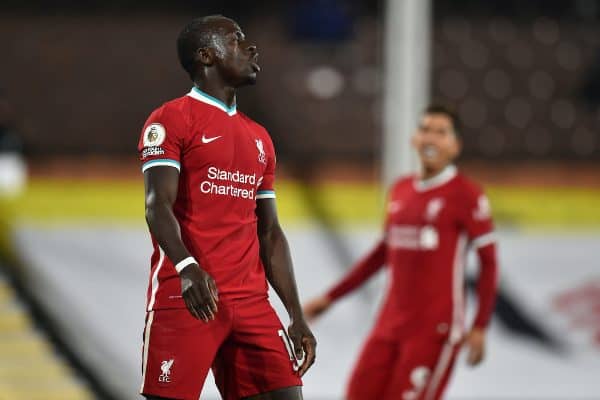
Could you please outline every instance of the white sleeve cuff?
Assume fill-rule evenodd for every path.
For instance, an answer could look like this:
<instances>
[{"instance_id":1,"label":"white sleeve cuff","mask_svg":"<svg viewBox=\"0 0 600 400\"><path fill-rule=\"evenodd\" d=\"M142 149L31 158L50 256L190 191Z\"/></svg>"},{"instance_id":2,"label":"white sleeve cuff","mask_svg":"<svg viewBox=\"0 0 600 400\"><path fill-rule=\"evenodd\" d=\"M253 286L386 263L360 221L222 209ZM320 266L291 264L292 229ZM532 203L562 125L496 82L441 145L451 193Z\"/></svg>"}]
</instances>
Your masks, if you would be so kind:
<instances>
[{"instance_id":1,"label":"white sleeve cuff","mask_svg":"<svg viewBox=\"0 0 600 400\"><path fill-rule=\"evenodd\" d=\"M158 166L168 166L173 167L180 171L180 164L178 161L170 159L155 159L157 160L152 160L147 162L142 165L142 172L145 172L147 169Z\"/></svg>"},{"instance_id":2,"label":"white sleeve cuff","mask_svg":"<svg viewBox=\"0 0 600 400\"><path fill-rule=\"evenodd\" d=\"M258 191L257 192L256 199L261 199L276 198L275 192L272 190L260 190Z\"/></svg>"}]
</instances>

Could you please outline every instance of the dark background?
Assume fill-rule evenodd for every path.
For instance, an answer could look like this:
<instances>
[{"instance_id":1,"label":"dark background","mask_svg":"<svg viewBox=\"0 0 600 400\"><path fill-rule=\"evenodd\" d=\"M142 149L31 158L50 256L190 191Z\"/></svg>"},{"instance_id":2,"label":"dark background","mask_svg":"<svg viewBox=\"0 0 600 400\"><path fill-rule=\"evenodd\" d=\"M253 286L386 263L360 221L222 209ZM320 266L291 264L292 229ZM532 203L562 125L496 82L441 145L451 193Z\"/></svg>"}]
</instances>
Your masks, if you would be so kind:
<instances>
[{"instance_id":1,"label":"dark background","mask_svg":"<svg viewBox=\"0 0 600 400\"><path fill-rule=\"evenodd\" d=\"M0 86L13 111L9 122L21 136L29 160L66 156L134 157L139 131L147 115L164 101L186 94L191 84L176 60L174 40L182 26L194 16L218 13L233 17L258 45L262 70L256 87L241 89L238 98L239 108L269 128L284 164L329 161L369 166L378 163L381 132L383 3L379 1L310 0L304 1L221 2L153 1L55 1L4 1L0 6ZM464 121L465 160L600 160L599 142L600 32L597 22L600 9L599 1L439 1L434 2L431 88L432 99L455 108Z\"/></svg>"}]
</instances>

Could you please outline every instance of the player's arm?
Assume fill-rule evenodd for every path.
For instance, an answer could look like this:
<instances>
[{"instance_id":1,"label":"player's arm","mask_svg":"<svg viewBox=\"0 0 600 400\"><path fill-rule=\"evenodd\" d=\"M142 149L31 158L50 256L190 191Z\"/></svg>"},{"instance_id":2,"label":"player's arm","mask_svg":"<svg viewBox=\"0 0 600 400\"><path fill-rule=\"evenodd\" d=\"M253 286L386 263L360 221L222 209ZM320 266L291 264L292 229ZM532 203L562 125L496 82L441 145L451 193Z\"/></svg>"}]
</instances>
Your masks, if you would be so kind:
<instances>
[{"instance_id":1,"label":"player's arm","mask_svg":"<svg viewBox=\"0 0 600 400\"><path fill-rule=\"evenodd\" d=\"M147 223L152 234L165 254L173 263L178 271L181 280L182 296L188 309L193 316L206 322L213 319L217 311L218 296L215 282L211 276L201 268L183 243L179 224L173 212L173 205L177 196L179 180L179 169L168 166L157 166L148 169L144 172L145 194L145 214Z\"/></svg>"},{"instance_id":2,"label":"player's arm","mask_svg":"<svg viewBox=\"0 0 600 400\"><path fill-rule=\"evenodd\" d=\"M497 288L497 270L496 245L492 242L485 243L480 245L474 240L473 245L477 248L477 252L479 261L479 274L477 282L477 288L478 308L473 326L466 339L469 349L468 362L472 365L477 365L483 360L485 353L485 343L487 328L493 312L495 304ZM481 237L485 240L492 240L489 238Z\"/></svg>"},{"instance_id":3,"label":"player's arm","mask_svg":"<svg viewBox=\"0 0 600 400\"><path fill-rule=\"evenodd\" d=\"M497 291L497 281L498 269L494 229L489 202L485 195L478 193L473 200L473 204L465 218L466 228L471 241L471 245L477 252L479 263L479 275L477 281L477 289L478 307L473 326L466 338L466 342L469 349L468 360L469 364L476 365L483 360L485 353L485 347L486 331L494 309Z\"/></svg>"},{"instance_id":4,"label":"player's arm","mask_svg":"<svg viewBox=\"0 0 600 400\"><path fill-rule=\"evenodd\" d=\"M300 376L304 375L315 361L316 341L305 320L300 304L288 242L278 220L275 199L271 198L258 199L256 211L258 222L257 232L260 244L260 256L264 266L267 279L278 295L287 310L291 321L288 330L289 335L294 345L294 349L297 359L301 359L305 352L305 360L299 371Z\"/></svg>"},{"instance_id":5,"label":"player's arm","mask_svg":"<svg viewBox=\"0 0 600 400\"><path fill-rule=\"evenodd\" d=\"M480 270L477 283L478 309L474 322L474 327L482 329L486 329L488 325L494 309L497 291L497 280L498 270L496 245L490 236L489 242L479 244L475 241L474 246L477 248Z\"/></svg>"},{"instance_id":6,"label":"player's arm","mask_svg":"<svg viewBox=\"0 0 600 400\"><path fill-rule=\"evenodd\" d=\"M335 301L349 293L365 283L368 279L384 265L386 257L386 247L385 242L382 238L368 254L364 257L337 283L325 294L310 301L304 306L304 310L306 317L310 320L316 318L327 310Z\"/></svg>"}]
</instances>

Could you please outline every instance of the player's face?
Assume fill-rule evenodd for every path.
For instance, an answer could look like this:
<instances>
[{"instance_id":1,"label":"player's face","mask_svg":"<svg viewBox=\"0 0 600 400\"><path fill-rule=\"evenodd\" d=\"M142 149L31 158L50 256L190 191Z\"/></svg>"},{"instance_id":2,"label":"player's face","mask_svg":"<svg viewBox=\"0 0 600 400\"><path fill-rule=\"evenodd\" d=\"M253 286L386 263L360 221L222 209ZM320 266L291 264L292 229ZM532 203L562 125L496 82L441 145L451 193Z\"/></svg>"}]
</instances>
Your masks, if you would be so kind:
<instances>
[{"instance_id":1,"label":"player's face","mask_svg":"<svg viewBox=\"0 0 600 400\"><path fill-rule=\"evenodd\" d=\"M258 53L256 45L248 41L241 29L234 21L228 20L223 20L220 24L221 34L216 47L216 64L222 76L226 83L234 87L255 83L257 74L260 70L258 63Z\"/></svg>"},{"instance_id":2,"label":"player's face","mask_svg":"<svg viewBox=\"0 0 600 400\"><path fill-rule=\"evenodd\" d=\"M423 167L427 169L436 171L442 169L454 160L458 155L460 151L460 144L453 127L451 119L446 114L433 114L426 114L422 117L418 128L413 137L413 144L417 152Z\"/></svg>"}]
</instances>

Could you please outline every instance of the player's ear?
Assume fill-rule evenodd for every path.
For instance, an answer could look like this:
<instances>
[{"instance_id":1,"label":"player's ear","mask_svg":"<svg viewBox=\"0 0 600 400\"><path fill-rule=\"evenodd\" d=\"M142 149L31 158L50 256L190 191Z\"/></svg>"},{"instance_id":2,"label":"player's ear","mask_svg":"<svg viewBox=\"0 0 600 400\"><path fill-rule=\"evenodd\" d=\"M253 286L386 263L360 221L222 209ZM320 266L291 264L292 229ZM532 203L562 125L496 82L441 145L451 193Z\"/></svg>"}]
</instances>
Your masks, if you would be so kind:
<instances>
[{"instance_id":1,"label":"player's ear","mask_svg":"<svg viewBox=\"0 0 600 400\"><path fill-rule=\"evenodd\" d=\"M453 154L454 158L459 157L457 156L461 153L463 145L461 138L455 133L454 132L454 137Z\"/></svg>"},{"instance_id":2,"label":"player's ear","mask_svg":"<svg viewBox=\"0 0 600 400\"><path fill-rule=\"evenodd\" d=\"M196 62L205 66L209 66L213 64L215 55L213 49L207 47L203 47L198 49L197 48L195 55L195 60Z\"/></svg>"}]
</instances>

